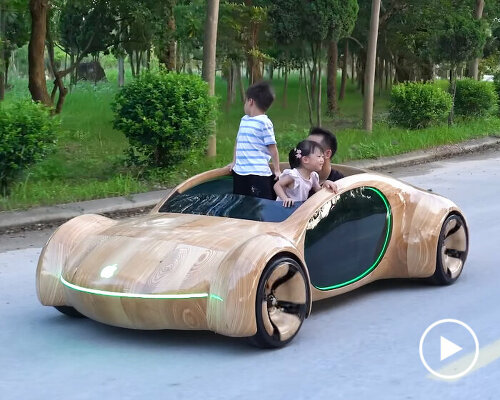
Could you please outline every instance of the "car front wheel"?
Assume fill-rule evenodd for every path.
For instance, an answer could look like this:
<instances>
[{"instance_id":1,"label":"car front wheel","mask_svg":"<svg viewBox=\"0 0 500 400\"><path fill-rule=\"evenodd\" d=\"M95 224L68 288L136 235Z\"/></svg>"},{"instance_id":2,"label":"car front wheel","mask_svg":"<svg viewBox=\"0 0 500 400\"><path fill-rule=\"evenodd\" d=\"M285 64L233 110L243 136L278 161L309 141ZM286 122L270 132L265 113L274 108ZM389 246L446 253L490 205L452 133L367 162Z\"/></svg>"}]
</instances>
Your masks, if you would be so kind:
<instances>
[{"instance_id":1,"label":"car front wheel","mask_svg":"<svg viewBox=\"0 0 500 400\"><path fill-rule=\"evenodd\" d=\"M462 272L465 261L467 257L469 242L467 226L463 217L458 214L452 214L447 217L442 226L438 241L436 269L434 274L431 279L434 283L442 285L449 285L456 281Z\"/></svg>"},{"instance_id":2,"label":"car front wheel","mask_svg":"<svg viewBox=\"0 0 500 400\"><path fill-rule=\"evenodd\" d=\"M292 340L298 332L307 314L310 301L310 293L307 279L302 268L294 259L287 257L279 257L272 261L264 270L261 276L257 290L256 307L257 333L251 339L252 344L265 348L276 348L284 346Z\"/></svg>"}]
</instances>

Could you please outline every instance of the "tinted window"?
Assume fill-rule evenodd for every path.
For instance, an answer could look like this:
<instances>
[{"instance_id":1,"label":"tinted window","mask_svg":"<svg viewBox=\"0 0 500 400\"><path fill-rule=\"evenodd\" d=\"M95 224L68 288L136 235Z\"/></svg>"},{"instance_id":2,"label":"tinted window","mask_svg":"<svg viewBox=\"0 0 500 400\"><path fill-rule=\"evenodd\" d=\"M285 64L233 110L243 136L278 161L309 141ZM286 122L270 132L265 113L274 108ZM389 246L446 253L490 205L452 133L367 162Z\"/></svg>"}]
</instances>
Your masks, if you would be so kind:
<instances>
[{"instance_id":1,"label":"tinted window","mask_svg":"<svg viewBox=\"0 0 500 400\"><path fill-rule=\"evenodd\" d=\"M266 222L279 222L283 221L291 215L303 202L296 202L293 207L287 208L283 207L281 202L253 197L238 195L232 193L232 177L224 177L203 183L192 188L183 193L176 193L169 198L162 206L159 211L161 213L169 212L174 213L204 215L224 217Z\"/></svg>"},{"instance_id":2,"label":"tinted window","mask_svg":"<svg viewBox=\"0 0 500 400\"><path fill-rule=\"evenodd\" d=\"M305 257L308 267L312 284L319 289L326 290L344 286L354 282L365 276L377 266L384 252L389 239L391 227L391 215L388 203L382 193L375 188L362 187L344 193L337 197L335 202L325 204L309 222L305 240Z\"/></svg>"}]
</instances>

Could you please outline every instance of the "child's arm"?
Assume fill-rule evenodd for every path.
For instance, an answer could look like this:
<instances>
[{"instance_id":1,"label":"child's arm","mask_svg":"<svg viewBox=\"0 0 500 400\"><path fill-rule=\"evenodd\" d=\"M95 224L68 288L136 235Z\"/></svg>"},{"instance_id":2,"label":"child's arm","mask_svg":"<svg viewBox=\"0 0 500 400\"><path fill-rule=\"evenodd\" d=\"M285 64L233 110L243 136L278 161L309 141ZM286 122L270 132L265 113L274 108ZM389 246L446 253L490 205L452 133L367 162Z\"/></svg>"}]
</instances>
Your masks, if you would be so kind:
<instances>
[{"instance_id":1,"label":"child's arm","mask_svg":"<svg viewBox=\"0 0 500 400\"><path fill-rule=\"evenodd\" d=\"M232 162L227 165L226 167L229 168L230 173L232 171L236 161L236 144L235 142L233 153L233 158Z\"/></svg>"},{"instance_id":2,"label":"child's arm","mask_svg":"<svg viewBox=\"0 0 500 400\"><path fill-rule=\"evenodd\" d=\"M279 155L278 150L276 144L271 144L267 146L271 156L271 158L273 165L273 172L275 176L275 179L278 180L281 174L280 168L279 163L280 165L279 159Z\"/></svg>"},{"instance_id":3,"label":"child's arm","mask_svg":"<svg viewBox=\"0 0 500 400\"><path fill-rule=\"evenodd\" d=\"M274 184L274 189L276 193L281 200L283 200L283 206L285 207L289 207L293 205L294 201L285 194L284 189L284 188L289 186L293 184L294 182L293 178L291 176L287 175L286 176L280 177L278 181Z\"/></svg>"}]
</instances>

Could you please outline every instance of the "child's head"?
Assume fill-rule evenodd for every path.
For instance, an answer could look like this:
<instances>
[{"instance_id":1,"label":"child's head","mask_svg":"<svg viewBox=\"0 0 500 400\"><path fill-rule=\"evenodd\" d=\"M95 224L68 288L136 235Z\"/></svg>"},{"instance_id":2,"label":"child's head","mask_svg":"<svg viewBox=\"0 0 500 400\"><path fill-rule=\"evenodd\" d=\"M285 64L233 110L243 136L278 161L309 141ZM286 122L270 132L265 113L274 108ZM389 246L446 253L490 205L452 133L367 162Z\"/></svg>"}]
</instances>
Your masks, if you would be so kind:
<instances>
[{"instance_id":1,"label":"child's head","mask_svg":"<svg viewBox=\"0 0 500 400\"><path fill-rule=\"evenodd\" d=\"M247 109L249 102L253 103L262 113L266 112L269 108L275 99L275 95L273 90L269 83L265 81L261 81L249 87L246 92L245 111L246 114L250 114Z\"/></svg>"},{"instance_id":2,"label":"child's head","mask_svg":"<svg viewBox=\"0 0 500 400\"><path fill-rule=\"evenodd\" d=\"M305 167L309 170L319 172L323 166L324 160L324 153L323 149L319 143L309 140L304 140L299 142L295 148L290 151L289 156L289 163L291 168Z\"/></svg>"}]
</instances>

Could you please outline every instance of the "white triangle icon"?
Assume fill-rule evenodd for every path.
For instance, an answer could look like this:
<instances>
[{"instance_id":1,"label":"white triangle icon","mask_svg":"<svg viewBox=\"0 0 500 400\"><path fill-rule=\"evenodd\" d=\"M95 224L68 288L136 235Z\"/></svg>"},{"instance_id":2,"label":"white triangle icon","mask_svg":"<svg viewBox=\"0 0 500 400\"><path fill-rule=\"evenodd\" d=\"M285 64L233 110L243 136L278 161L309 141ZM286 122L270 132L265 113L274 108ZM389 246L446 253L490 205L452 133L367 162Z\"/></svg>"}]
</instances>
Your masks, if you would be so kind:
<instances>
[{"instance_id":1,"label":"white triangle icon","mask_svg":"<svg viewBox=\"0 0 500 400\"><path fill-rule=\"evenodd\" d=\"M462 350L462 347L459 346L447 339L441 336L440 339L440 361L442 361Z\"/></svg>"}]
</instances>

